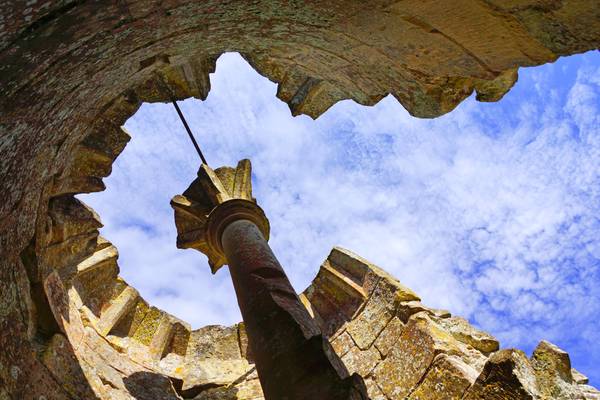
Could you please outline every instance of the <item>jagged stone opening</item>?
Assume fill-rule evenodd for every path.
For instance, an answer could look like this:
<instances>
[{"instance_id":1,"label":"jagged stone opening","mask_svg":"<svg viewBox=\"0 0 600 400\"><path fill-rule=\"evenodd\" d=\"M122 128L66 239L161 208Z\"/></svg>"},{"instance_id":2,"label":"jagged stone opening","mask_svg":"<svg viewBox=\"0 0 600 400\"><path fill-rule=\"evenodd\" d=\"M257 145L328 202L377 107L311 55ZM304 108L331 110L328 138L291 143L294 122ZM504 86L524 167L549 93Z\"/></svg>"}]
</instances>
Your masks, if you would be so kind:
<instances>
[{"instance_id":1,"label":"jagged stone opening","mask_svg":"<svg viewBox=\"0 0 600 400\"><path fill-rule=\"evenodd\" d=\"M338 100L351 97L361 104L372 104L389 92L395 95L414 115L432 117L448 111L476 89L483 100L498 100L514 82L516 67L548 62L559 56L598 47L598 8L594 1L572 3L554 2L542 5L531 1L515 7L496 1L417 5L406 3L353 4L342 2L326 6L267 3L235 5L189 2L165 5L143 2L105 6L86 2L2 5L5 22L0 29L0 53L3 88L0 168L2 176L0 284L1 348L10 350L0 353L0 396L22 398L88 398L117 396L119 390L140 396L149 387L174 398L173 386L163 375L148 372L135 363L125 361L72 314L68 302L77 302L62 284L53 264L58 254L75 265L80 254L95 249L102 253L97 256L108 268L90 281L115 275L111 245L93 238L94 220L90 211L78 206L72 194L103 189L102 179L110 170L110 160L125 143L118 129L143 101L165 101L172 91L178 98L207 96L207 76L216 56L227 50L239 50L260 72L281 83L278 94L295 112L317 116ZM44 290L61 329L70 339L55 333L48 346L62 356L43 362L32 355L31 285L21 256L34 236L38 260L43 249ZM46 225L49 214L60 218L65 211L78 220L76 240L54 241L72 226L62 223ZM107 368L100 374L93 368L112 358L123 361L119 368L126 378ZM101 289L85 292L86 301L101 298ZM521 356L505 355L495 362L510 363ZM98 303L91 303L90 318L98 315ZM160 334L156 341L159 349L169 340ZM36 300L38 309L42 309L43 300ZM167 91L158 83L165 80ZM66 270L67 277L78 271Z\"/></svg>"},{"instance_id":2,"label":"jagged stone opening","mask_svg":"<svg viewBox=\"0 0 600 400\"><path fill-rule=\"evenodd\" d=\"M67 259L77 260L65 267L55 264L55 270L44 283L52 312L68 313L69 317L62 320L61 329L68 334L54 333L40 351L47 367L61 379L80 379L79 385L68 390L75 395L103 392L113 394L126 392L135 397L155 393L167 398L222 399L260 399L261 392L247 344L243 324L231 327L209 326L193 331L183 322L149 305L141 299L135 290L117 277L116 252L112 245L97 235L97 215L70 194L51 200L47 223L35 243L52 243L35 256L31 245L21 256L30 271L35 271L36 259L53 260L60 263ZM389 396L420 396L432 392L441 379L449 392L472 398L485 398L500 385L502 390L515 396L539 392L535 379L560 393L582 393L585 381L570 366L568 355L545 341L537 349L530 363L522 352L511 350L498 351L498 342L490 336L469 326L464 319L452 317L448 311L431 309L421 304L418 296L380 269L348 251L335 248L322 266L313 283L300 297L347 367L365 378L371 398L395 398ZM75 350L64 355L71 360L68 378L64 376L63 365L47 354L64 353L72 344ZM115 368L125 374L122 378L98 370L98 383L89 382L90 367L95 371L100 365L109 370ZM88 347L102 356L86 360ZM94 239L95 247L87 250L89 234ZM83 331L80 343L75 338Z\"/></svg>"},{"instance_id":3,"label":"jagged stone opening","mask_svg":"<svg viewBox=\"0 0 600 400\"><path fill-rule=\"evenodd\" d=\"M172 210L169 204L170 197L176 194L178 190L183 188L175 189L171 186L157 186L154 181L148 182L144 180L148 185L142 185L150 189L141 196L131 198L130 195L137 195L136 190L117 194L125 196L123 201L130 203L135 203L149 197L161 197L159 215L153 215L152 220L160 219L162 227L154 226L149 219L144 219L144 213L131 215L126 212L116 215L111 213L112 219L105 220L101 213L103 209L99 208L101 218L106 231L100 230L101 234L114 243L115 247L119 249L119 260L121 276L137 289L142 297L151 298L155 296L160 297L165 293L165 297L169 298L173 292L179 289L176 277L172 283L167 279L161 281L160 286L155 286L151 283L145 286L142 281L141 275L146 274L152 276L165 271L170 271L174 275L183 270L183 274L189 274L190 270L199 271L205 273L199 276L201 282L217 282L217 285L205 284L198 286L198 290L195 292L197 296L214 297L212 293L202 290L207 286L226 290L230 289L228 293L230 300L235 298L234 288L223 285L222 281L227 279L227 271L214 278L210 273L206 261L202 255L192 255L181 250L176 250L175 243L176 239L175 228L172 216ZM178 139L182 152L187 152L193 161L185 173L192 180L199 164L197 155L178 118L173 107L170 103L154 103L154 106L172 113L174 118L168 129L162 132L160 139L171 143ZM156 255L154 259L150 257L134 262L130 259L128 264L125 264L129 244L125 245L125 250L119 247L121 237L117 232L115 241L111 235L110 222L117 222L112 225L120 225L121 221L129 221L128 228L135 229L130 237L134 238L125 242L135 242L137 249L143 248L148 249L148 253ZM218 316L200 324L192 318L186 322L190 323L194 329L207 324L216 324L227 325L237 323L242 317L219 319ZM128 144L132 147L134 142L145 143L142 137L147 133L142 130L132 130L133 126L129 125L127 134L121 133L126 139ZM143 179L145 173L151 165L156 167L158 163L149 160L149 164L140 165L139 175L133 174L127 174L125 179L137 182ZM77 195L76 198L85 203L94 205L96 201L100 202L101 197L94 194L87 194L83 196ZM122 322L111 334L126 337L130 329L136 329ZM163 245L174 251L174 259L180 262L173 261L156 249L156 244ZM120 156L125 165L130 162L145 161L144 159L138 159L134 152L140 148L132 148L134 158L123 160L123 157L127 157L126 153ZM177 317L185 320L182 315L178 313L177 306L161 307ZM165 225L173 229L172 236L164 237ZM155 149L160 152L168 151L168 146L162 147L158 144ZM119 166L115 164L104 169L111 171ZM146 203L138 204L135 209L143 209ZM152 159L154 154L151 150L146 156ZM110 188L111 180L106 180L105 185ZM145 242L144 238L151 238L152 242ZM134 114L127 119L135 119L137 114ZM156 211L159 207L151 208L152 212ZM147 236L142 236L149 231L153 231ZM155 306L161 308L159 300ZM176 258L183 253L183 259ZM148 269L150 264L156 269ZM118 159L115 153L113 162ZM158 177L163 176L157 170ZM155 240L157 235L162 240ZM165 170L171 166L164 165ZM158 168L162 168L162 164L158 164ZM143 103L142 107L150 103ZM222 294L221 298L228 298ZM126 151L124 146L121 151ZM123 172L119 177L124 177ZM186 263L181 260L190 261ZM207 303L212 300L207 299Z\"/></svg>"},{"instance_id":4,"label":"jagged stone opening","mask_svg":"<svg viewBox=\"0 0 600 400\"><path fill-rule=\"evenodd\" d=\"M353 335L351 327L338 331L347 324L352 324L354 317L365 325L374 321L359 320L374 295L379 301L391 301L389 294L365 294L363 289L353 286L358 283L362 285L366 284L346 269L349 261L341 262L333 269L328 259L322 268L322 275L315 280L317 295L313 294L314 287L309 288L304 297L307 307L319 321L324 332L341 346L356 346L355 355L345 347L340 348L340 356L346 356L345 361L371 381L371 390L376 393L393 391L393 387L372 383L375 377L372 363L382 362L381 370L393 370L393 364L384 362L386 357L376 343L383 331L395 320L384 317L385 321L380 331L374 334L369 346L361 337L363 328L356 322ZM172 360L178 356L185 357L188 347L183 345L195 333L202 335L207 334L202 328L192 333L183 321L172 320L173 330L166 339L162 337L155 354L159 361L140 360L128 350L130 336L139 330L139 325L134 326L136 308L118 317L115 324L105 334L111 344L136 362L151 368L160 373L134 372L129 378L133 383L124 385L130 393L143 391L137 382L160 376L167 377L169 381L161 381L165 386L164 390L173 392L184 398L228 398L246 390L245 385L251 385L255 396L261 390L257 387L255 372L248 365L249 360L243 354L242 327L218 328L217 338L209 336L211 344L219 346L221 340L230 341L229 336L235 336L234 341L241 353L234 360L244 364L236 373L244 372L235 379L229 377L217 383L188 383L173 371L178 368L184 368L182 360ZM99 237L97 230L99 226L94 212L81 204L71 193L54 197L49 201L47 218L50 222L39 231L41 235L41 257L47 257L47 249L57 245L57 251L50 256L56 260L72 259L65 274L71 278L76 278L82 255L73 250L90 249L102 252L112 246ZM85 275L85 279L73 285L84 302L90 301L89 306L83 313L83 323L103 332L102 318L115 304L128 306L135 290L129 290L121 280L116 279L109 298L94 290L87 294L87 286L111 278L116 278L116 267L113 253L98 256L100 265L109 267ZM105 163L112 162L129 140L120 132L117 137L104 137L101 142L92 136L84 139L78 146L80 153L72 156L78 162L77 169L66 173L76 184L83 184L90 188L103 189L102 179L91 176L81 176L82 172L108 174L112 168ZM445 329L452 330L453 325L438 322L451 317L446 311L428 309L420 304L417 297L412 298L410 294L400 306L394 301L392 314L396 314L402 329L412 322L430 324L412 316L422 312L434 319L434 324L441 324ZM148 309L143 311L142 323L149 317L148 325L137 337L142 344L152 349L156 338L161 332L165 314L147 304ZM474 363L474 369L468 371L473 380L481 370L481 380L489 380L490 371L482 369L487 358L496 350L494 338L484 338L477 348L481 356L466 355L468 362ZM69 346L64 335L59 332L58 325L53 326L51 322L38 320L38 336L44 339L39 350L41 354L55 346ZM35 281L37 261L36 249L38 240L37 236L21 254L21 259L29 274L30 281ZM427 391L429 383L426 378L437 373L436 368L443 369L439 364L452 361L433 359L432 363L426 366L422 376L416 381L406 383L413 388L407 394L416 390ZM35 283L31 285L32 310L50 309L45 295ZM521 353L512 353L497 361L501 368L513 368L513 364L524 363ZM574 377L574 372L561 366L559 372L562 380L570 384L579 384ZM107 376L99 376L100 382L116 391L124 390ZM333 297L339 300L339 289L346 297L349 291L356 292L335 305L330 302ZM472 345L472 337L465 338L463 330L457 334L462 339L452 339ZM550 357L560 356L560 350L552 349ZM81 225L85 226L83 232L75 231ZM393 277L378 278L393 282ZM438 328L413 328L419 331ZM345 277L335 268L341 268L343 274L351 274ZM375 346L379 356L375 355L371 346ZM379 282L371 290L376 293ZM546 367L536 366L547 373ZM110 147L116 143L120 150ZM400 330L398 326L388 328ZM134 353L146 350L136 349ZM173 369L173 363L180 366ZM485 389L479 389L481 396ZM361 362L367 362L366 368ZM92 266L95 271L98 266ZM230 364L232 359L227 359Z\"/></svg>"}]
</instances>

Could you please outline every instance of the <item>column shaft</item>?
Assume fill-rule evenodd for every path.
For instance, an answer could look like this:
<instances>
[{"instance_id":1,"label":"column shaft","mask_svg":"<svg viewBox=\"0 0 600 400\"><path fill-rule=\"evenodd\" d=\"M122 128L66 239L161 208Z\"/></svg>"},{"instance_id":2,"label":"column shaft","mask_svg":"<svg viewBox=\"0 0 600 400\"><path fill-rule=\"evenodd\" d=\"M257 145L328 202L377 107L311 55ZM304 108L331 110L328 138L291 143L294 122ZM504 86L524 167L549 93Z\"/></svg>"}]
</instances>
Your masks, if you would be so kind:
<instances>
[{"instance_id":1,"label":"column shaft","mask_svg":"<svg viewBox=\"0 0 600 400\"><path fill-rule=\"evenodd\" d=\"M221 239L224 252L228 262L238 302L245 324L250 347L266 400L300 399L341 400L362 398L362 380L356 376L348 377L347 370L297 296L284 271L257 226L248 220L237 220L226 227Z\"/></svg>"}]
</instances>

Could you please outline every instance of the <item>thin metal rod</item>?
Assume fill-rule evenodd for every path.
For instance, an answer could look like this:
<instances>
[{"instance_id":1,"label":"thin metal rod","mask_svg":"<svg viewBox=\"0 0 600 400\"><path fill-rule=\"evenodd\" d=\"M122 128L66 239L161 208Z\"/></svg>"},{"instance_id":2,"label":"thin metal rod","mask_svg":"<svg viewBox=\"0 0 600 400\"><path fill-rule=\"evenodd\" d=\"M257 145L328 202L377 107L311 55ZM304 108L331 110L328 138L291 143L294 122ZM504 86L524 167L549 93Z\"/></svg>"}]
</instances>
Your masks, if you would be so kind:
<instances>
[{"instance_id":1,"label":"thin metal rod","mask_svg":"<svg viewBox=\"0 0 600 400\"><path fill-rule=\"evenodd\" d=\"M172 98L171 101L175 108L188 134L195 148L201 159L203 164L208 165L208 164L197 142L194 137L192 132L185 118L178 105L176 100Z\"/></svg>"}]
</instances>

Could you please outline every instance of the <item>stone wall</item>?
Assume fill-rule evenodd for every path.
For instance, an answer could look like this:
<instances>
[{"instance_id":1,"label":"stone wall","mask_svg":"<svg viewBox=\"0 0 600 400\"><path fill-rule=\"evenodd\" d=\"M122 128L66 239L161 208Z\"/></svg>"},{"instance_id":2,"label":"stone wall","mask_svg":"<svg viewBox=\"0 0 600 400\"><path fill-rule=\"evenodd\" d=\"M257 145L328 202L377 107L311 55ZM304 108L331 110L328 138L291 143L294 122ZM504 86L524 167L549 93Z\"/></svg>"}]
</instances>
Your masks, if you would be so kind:
<instances>
[{"instance_id":1,"label":"stone wall","mask_svg":"<svg viewBox=\"0 0 600 400\"><path fill-rule=\"evenodd\" d=\"M40 293L31 292L29 336L35 350L35 357L61 391L52 398L243 400L264 399L242 322L232 327L208 326L192 331L187 323L147 303L137 291L119 277L118 250L99 235L100 220L92 210L70 194L52 198L44 223L39 223L34 246L21 256L32 281L40 282ZM588 385L584 376L571 368L568 354L548 342L541 342L530 359L520 350L500 349L497 340L447 311L425 307L417 295L383 270L345 249L334 248L321 266L316 278L299 297L350 372L364 377L371 400L431 399L600 399L600 392ZM43 381L37 390L43 394L48 388Z\"/></svg>"},{"instance_id":2,"label":"stone wall","mask_svg":"<svg viewBox=\"0 0 600 400\"><path fill-rule=\"evenodd\" d=\"M119 128L143 101L164 101L172 96L205 98L209 90L208 74L213 70L216 58L225 51L239 51L262 74L279 83L277 96L288 103L293 114L319 115L337 101L347 98L370 105L391 93L415 116L432 117L448 112L475 90L480 101L497 101L515 83L518 67L539 65L561 56L598 48L600 41L600 11L595 0L524 0L396 1L354 2L342 0L328 2L230 1L153 0L100 2L72 0L24 1L0 0L0 350L0 398L31 399L92 398L96 396L117 396L153 390L151 398L168 398L182 391L197 392L199 385L178 377L178 362L188 357L189 327L144 303L134 290L119 280L115 249L96 235L99 223L94 213L73 198L73 194L103 190L102 178L110 174L112 161L129 139ZM326 301L318 289L304 295L333 337L363 298L373 299L368 288L351 287L339 315L332 307L343 304L340 299ZM422 316L408 332L426 331L440 321ZM244 370L246 355L241 345L238 353L226 352ZM512 354L497 358L502 370L520 356ZM334 283L335 267L317 278ZM239 393L253 393L250 382L247 388L234 389ZM492 370L486 375L489 382L499 375ZM375 358L375 350L358 347ZM237 339L243 343L243 330L238 329ZM187 380L202 383L202 376ZM115 359L115 365L100 360Z\"/></svg>"}]
</instances>

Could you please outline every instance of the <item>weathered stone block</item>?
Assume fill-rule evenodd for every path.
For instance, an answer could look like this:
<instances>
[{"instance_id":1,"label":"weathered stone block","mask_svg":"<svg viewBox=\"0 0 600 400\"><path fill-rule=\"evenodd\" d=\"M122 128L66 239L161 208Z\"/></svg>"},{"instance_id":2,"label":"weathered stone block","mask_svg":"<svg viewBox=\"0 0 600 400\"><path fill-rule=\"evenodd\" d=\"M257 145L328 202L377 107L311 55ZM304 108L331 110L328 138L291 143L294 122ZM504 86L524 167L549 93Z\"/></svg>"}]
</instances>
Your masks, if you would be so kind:
<instances>
[{"instance_id":1,"label":"weathered stone block","mask_svg":"<svg viewBox=\"0 0 600 400\"><path fill-rule=\"evenodd\" d=\"M348 332L352 337L359 348L365 350L370 347L377 337L386 326L395 314L395 299L397 294L395 286L385 284L381 280L372 293L371 296L358 316L348 323L346 328Z\"/></svg>"},{"instance_id":2,"label":"weathered stone block","mask_svg":"<svg viewBox=\"0 0 600 400\"><path fill-rule=\"evenodd\" d=\"M322 323L321 329L325 335L330 336L334 334L346 321L350 321L356 312L364 303L367 298L367 295L363 288L342 272L338 271L327 259L322 265L315 279L305 292L304 295L310 304L316 321Z\"/></svg>"},{"instance_id":3,"label":"weathered stone block","mask_svg":"<svg viewBox=\"0 0 600 400\"><path fill-rule=\"evenodd\" d=\"M420 301L416 300L410 301L399 301L397 307L396 315L399 317L402 322L407 323L410 318L414 315L421 312L425 312L429 315L433 315L432 311L427 307L423 305Z\"/></svg>"},{"instance_id":4,"label":"weathered stone block","mask_svg":"<svg viewBox=\"0 0 600 400\"><path fill-rule=\"evenodd\" d=\"M120 352L116 349L104 338L99 335L95 330L90 327L85 327L85 346L90 350L88 350L102 359L104 363L110 365L119 371L126 375L131 375L140 372L150 371L149 370L128 357L126 352Z\"/></svg>"},{"instance_id":5,"label":"weathered stone block","mask_svg":"<svg viewBox=\"0 0 600 400\"><path fill-rule=\"evenodd\" d=\"M459 358L455 356L449 356L445 354L439 354L435 359L431 367L420 384L409 396L409 400L460 400L467 389L477 379L477 372L473 368L466 364Z\"/></svg>"},{"instance_id":6,"label":"weathered stone block","mask_svg":"<svg viewBox=\"0 0 600 400\"><path fill-rule=\"evenodd\" d=\"M167 347L169 344L172 337L173 331L173 325L171 319L169 315L163 312L160 319L157 327L154 333L151 341L148 347L149 354L154 361L159 361L166 354L168 349Z\"/></svg>"},{"instance_id":7,"label":"weathered stone block","mask_svg":"<svg viewBox=\"0 0 600 400\"><path fill-rule=\"evenodd\" d=\"M531 363L534 370L537 381L537 385L542 399L555 399L559 400L576 398L578 390L576 385L572 385L573 381L573 377L571 371L570 355L548 341L541 341L534 351L531 359Z\"/></svg>"},{"instance_id":8,"label":"weathered stone block","mask_svg":"<svg viewBox=\"0 0 600 400\"><path fill-rule=\"evenodd\" d=\"M381 355L376 348L372 346L366 350L361 350L356 346L352 346L348 352L341 358L342 362L344 363L350 374L354 373L358 373L360 376L365 377L369 375L371 371L375 368L381 359Z\"/></svg>"},{"instance_id":9,"label":"weathered stone block","mask_svg":"<svg viewBox=\"0 0 600 400\"><path fill-rule=\"evenodd\" d=\"M355 346L355 344L352 338L348 332L344 331L344 332L338 335L332 342L332 346L334 350L339 357L343 357L351 348Z\"/></svg>"},{"instance_id":10,"label":"weathered stone block","mask_svg":"<svg viewBox=\"0 0 600 400\"><path fill-rule=\"evenodd\" d=\"M186 367L183 373L183 389L188 390L196 386L214 383L223 385L232 383L249 371L251 367L248 361L241 355L238 327L225 327L216 325L208 326L192 332L190 338L186 355Z\"/></svg>"},{"instance_id":11,"label":"weathered stone block","mask_svg":"<svg viewBox=\"0 0 600 400\"><path fill-rule=\"evenodd\" d=\"M356 254L346 249L339 247L334 247L329 255L327 259L333 267L341 271L358 285L364 289L366 293L370 295L380 280L383 279L393 283L398 287L398 291L406 294L404 297L411 300L419 299L417 295L409 289L400 284L397 279L390 275L382 269Z\"/></svg>"},{"instance_id":12,"label":"weathered stone block","mask_svg":"<svg viewBox=\"0 0 600 400\"><path fill-rule=\"evenodd\" d=\"M487 333L473 327L466 319L459 317L452 317L450 318L440 318L436 319L436 322L453 335L457 340L467 344L480 351L486 353L490 353L499 350L499 342L493 337Z\"/></svg>"},{"instance_id":13,"label":"weathered stone block","mask_svg":"<svg viewBox=\"0 0 600 400\"><path fill-rule=\"evenodd\" d=\"M183 321L177 320L173 320L173 334L171 342L169 346L169 351L176 354L181 356L185 356L187 351L189 340L191 334L191 330L190 325Z\"/></svg>"},{"instance_id":14,"label":"weathered stone block","mask_svg":"<svg viewBox=\"0 0 600 400\"><path fill-rule=\"evenodd\" d=\"M47 368L69 393L76 398L86 399L88 398L92 399L96 397L94 392L90 387L86 377L81 369L80 362L77 358L70 343L64 335L60 334L55 334L51 339L46 350L42 356L42 361Z\"/></svg>"},{"instance_id":15,"label":"weathered stone block","mask_svg":"<svg viewBox=\"0 0 600 400\"><path fill-rule=\"evenodd\" d=\"M152 306L145 315L140 325L132 337L139 342L144 345L149 346L155 333L162 318L162 312L158 309Z\"/></svg>"},{"instance_id":16,"label":"weathered stone block","mask_svg":"<svg viewBox=\"0 0 600 400\"><path fill-rule=\"evenodd\" d=\"M97 325L98 330L100 334L106 336L117 323L131 310L134 308L139 297L139 293L130 286L126 286L122 292L115 298L111 299L109 303L101 313L101 315Z\"/></svg>"},{"instance_id":17,"label":"weathered stone block","mask_svg":"<svg viewBox=\"0 0 600 400\"><path fill-rule=\"evenodd\" d=\"M67 291L62 282L57 272L53 272L47 276L44 282L44 289L52 312L60 328L66 335L72 346L76 347L82 342L84 335L84 328L79 311L79 305L76 298L76 294L72 291Z\"/></svg>"},{"instance_id":18,"label":"weathered stone block","mask_svg":"<svg viewBox=\"0 0 600 400\"><path fill-rule=\"evenodd\" d=\"M48 210L48 220L46 224L46 229L43 241L45 246L56 244L64 241L72 237L95 231L102 226L100 218L95 211L71 195L67 195L53 198L49 201Z\"/></svg>"},{"instance_id":19,"label":"weathered stone block","mask_svg":"<svg viewBox=\"0 0 600 400\"><path fill-rule=\"evenodd\" d=\"M262 400L264 399L261 386L257 378L252 380L247 380L235 385L205 390L193 399L195 400Z\"/></svg>"},{"instance_id":20,"label":"weathered stone block","mask_svg":"<svg viewBox=\"0 0 600 400\"><path fill-rule=\"evenodd\" d=\"M390 400L404 399L420 381L436 356L441 353L452 354L460 354L461 351L457 342L450 334L445 332L425 315L421 315L413 317L404 328L397 345L391 350L385 360L380 363L373 373L378 385Z\"/></svg>"},{"instance_id":21,"label":"weathered stone block","mask_svg":"<svg viewBox=\"0 0 600 400\"><path fill-rule=\"evenodd\" d=\"M469 389L464 397L465 400L477 400L481 399L492 400L506 400L510 399L521 400L533 400L539 398L534 371L525 355L522 351L511 349L501 350L491 355L473 386Z\"/></svg>"},{"instance_id":22,"label":"weathered stone block","mask_svg":"<svg viewBox=\"0 0 600 400\"><path fill-rule=\"evenodd\" d=\"M375 380L371 378L367 378L369 379L365 379L365 384L367 388L367 393L369 397L370 400L387 400L387 397L386 397L378 386Z\"/></svg>"},{"instance_id":23,"label":"weathered stone block","mask_svg":"<svg viewBox=\"0 0 600 400\"><path fill-rule=\"evenodd\" d=\"M66 278L74 276L76 272L76 265L92 255L97 248L98 238L98 232L94 231L87 234L83 234L71 237L61 242L49 246L41 250L39 259L41 264L49 269L56 269L60 271L62 275Z\"/></svg>"},{"instance_id":24,"label":"weathered stone block","mask_svg":"<svg viewBox=\"0 0 600 400\"><path fill-rule=\"evenodd\" d=\"M571 374L573 378L573 381L578 384L587 384L589 381L588 377L583 374L577 370L573 368L571 370Z\"/></svg>"},{"instance_id":25,"label":"weathered stone block","mask_svg":"<svg viewBox=\"0 0 600 400\"><path fill-rule=\"evenodd\" d=\"M600 400L600 391L595 388L591 386L587 385L583 384L585 385L579 385L578 388L581 394L585 400Z\"/></svg>"},{"instance_id":26,"label":"weathered stone block","mask_svg":"<svg viewBox=\"0 0 600 400\"><path fill-rule=\"evenodd\" d=\"M380 334L376 340L374 344L381 354L385 357L397 343L403 331L405 324L397 317L393 317L390 321L385 328Z\"/></svg>"}]
</instances>

